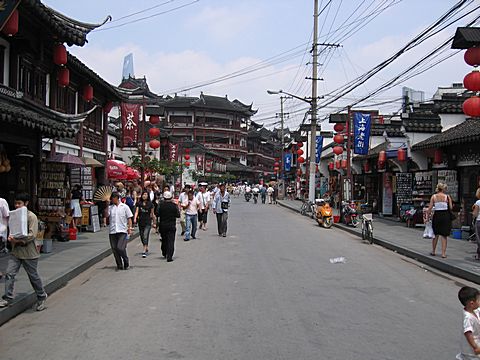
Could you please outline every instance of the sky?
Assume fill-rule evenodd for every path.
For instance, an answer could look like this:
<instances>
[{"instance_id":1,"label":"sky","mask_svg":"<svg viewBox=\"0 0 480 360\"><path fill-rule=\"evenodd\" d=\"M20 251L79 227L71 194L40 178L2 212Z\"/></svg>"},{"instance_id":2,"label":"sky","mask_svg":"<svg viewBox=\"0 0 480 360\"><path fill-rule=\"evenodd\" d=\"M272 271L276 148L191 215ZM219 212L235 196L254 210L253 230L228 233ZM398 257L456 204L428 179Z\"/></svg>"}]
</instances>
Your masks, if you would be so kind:
<instances>
[{"instance_id":1,"label":"sky","mask_svg":"<svg viewBox=\"0 0 480 360\"><path fill-rule=\"evenodd\" d=\"M101 23L109 14L113 20L87 35L88 43L83 47L72 47L68 50L112 85L119 85L122 76L123 58L133 52L135 77L146 76L150 89L160 95L199 96L201 91L210 95L227 96L231 100L237 99L259 110L253 119L268 127L279 126L276 114L280 112L280 99L278 95L268 95L267 90L285 90L302 98L311 96L311 72L311 54L313 27L313 0L142 0L135 1L117 0L85 0L81 1L43 0L46 5L82 22ZM393 54L436 20L458 1L451 0L319 0L319 42L340 46L320 46L319 69L319 96L324 96L320 103L330 99L335 90L369 70ZM438 87L460 82L471 69L463 60L463 55L448 48L442 55L452 57L436 66L426 65L425 72L359 104L358 108L378 108L384 114L398 111L401 105L402 86L424 91L426 99L430 99ZM463 26L474 17L470 15L452 24L402 56L373 78L361 84L356 90L319 111L319 118L324 117L365 96L429 52L454 34L457 26ZM286 126L294 130L302 120L308 104L294 99L285 100ZM477 1L471 0L461 15L479 5ZM210 84L212 80L227 75L234 75L229 80Z\"/></svg>"}]
</instances>

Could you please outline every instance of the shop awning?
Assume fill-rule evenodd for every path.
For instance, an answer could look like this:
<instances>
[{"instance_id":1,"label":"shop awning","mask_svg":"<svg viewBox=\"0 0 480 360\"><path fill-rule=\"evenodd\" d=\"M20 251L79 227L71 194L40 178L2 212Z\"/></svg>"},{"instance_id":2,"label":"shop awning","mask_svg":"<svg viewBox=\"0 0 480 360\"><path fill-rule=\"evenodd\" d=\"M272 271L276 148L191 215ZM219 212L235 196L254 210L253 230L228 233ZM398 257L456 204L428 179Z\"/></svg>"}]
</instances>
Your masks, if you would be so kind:
<instances>
[{"instance_id":1,"label":"shop awning","mask_svg":"<svg viewBox=\"0 0 480 360\"><path fill-rule=\"evenodd\" d=\"M97 160L93 158L85 157L83 157L81 158L85 165L85 166L94 167L92 168L102 167L105 165L103 164Z\"/></svg>"},{"instance_id":2,"label":"shop awning","mask_svg":"<svg viewBox=\"0 0 480 360\"><path fill-rule=\"evenodd\" d=\"M118 161L114 160L108 160L107 163L107 175L108 179L117 180L126 180L127 178L127 170L126 165Z\"/></svg>"},{"instance_id":3,"label":"shop awning","mask_svg":"<svg viewBox=\"0 0 480 360\"><path fill-rule=\"evenodd\" d=\"M423 141L416 144L412 147L412 150L420 150L444 147L459 144L463 144L478 141L480 141L480 119L469 118L463 122L439 134L433 136Z\"/></svg>"}]
</instances>

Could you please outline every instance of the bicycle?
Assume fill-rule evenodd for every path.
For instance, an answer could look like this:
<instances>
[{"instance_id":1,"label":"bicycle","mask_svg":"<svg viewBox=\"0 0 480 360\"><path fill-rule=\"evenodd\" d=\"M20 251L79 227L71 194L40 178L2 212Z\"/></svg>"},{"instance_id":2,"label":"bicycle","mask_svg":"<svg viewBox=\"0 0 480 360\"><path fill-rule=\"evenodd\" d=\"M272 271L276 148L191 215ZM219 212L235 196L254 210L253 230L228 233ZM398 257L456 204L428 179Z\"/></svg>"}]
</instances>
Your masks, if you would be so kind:
<instances>
[{"instance_id":1,"label":"bicycle","mask_svg":"<svg viewBox=\"0 0 480 360\"><path fill-rule=\"evenodd\" d=\"M372 244L374 240L373 233L373 215L370 213L366 214L361 215L361 219L362 223L361 222L362 228L362 238L363 240L367 240L370 244Z\"/></svg>"},{"instance_id":2,"label":"bicycle","mask_svg":"<svg viewBox=\"0 0 480 360\"><path fill-rule=\"evenodd\" d=\"M307 200L303 200L302 206L300 210L301 215L307 216L307 213L313 220L316 216L316 205L313 203Z\"/></svg>"}]
</instances>

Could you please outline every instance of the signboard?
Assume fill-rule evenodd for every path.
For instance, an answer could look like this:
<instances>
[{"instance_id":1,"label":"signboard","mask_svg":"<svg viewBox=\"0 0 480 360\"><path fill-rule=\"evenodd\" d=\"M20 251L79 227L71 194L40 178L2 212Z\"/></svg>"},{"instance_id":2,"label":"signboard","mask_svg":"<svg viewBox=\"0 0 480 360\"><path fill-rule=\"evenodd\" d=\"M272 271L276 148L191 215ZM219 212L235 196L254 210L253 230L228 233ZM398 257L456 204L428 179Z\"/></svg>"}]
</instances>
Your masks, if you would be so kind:
<instances>
[{"instance_id":1,"label":"signboard","mask_svg":"<svg viewBox=\"0 0 480 360\"><path fill-rule=\"evenodd\" d=\"M213 164L213 160L206 160L205 163L205 171L207 172L211 172L212 170Z\"/></svg>"},{"instance_id":2,"label":"signboard","mask_svg":"<svg viewBox=\"0 0 480 360\"><path fill-rule=\"evenodd\" d=\"M122 103L121 106L122 130L122 140L123 147L136 147L138 140L138 134L139 116L140 104L134 104Z\"/></svg>"},{"instance_id":3,"label":"signboard","mask_svg":"<svg viewBox=\"0 0 480 360\"><path fill-rule=\"evenodd\" d=\"M173 162L178 160L178 144L175 144L169 143L169 152L170 156L169 157L170 162Z\"/></svg>"},{"instance_id":4,"label":"signboard","mask_svg":"<svg viewBox=\"0 0 480 360\"><path fill-rule=\"evenodd\" d=\"M322 151L323 143L323 137L321 136L316 136L316 163L319 164L320 162L321 155Z\"/></svg>"},{"instance_id":5,"label":"signboard","mask_svg":"<svg viewBox=\"0 0 480 360\"><path fill-rule=\"evenodd\" d=\"M292 154L290 153L284 155L284 169L287 173L288 172L291 170L292 160Z\"/></svg>"},{"instance_id":6,"label":"signboard","mask_svg":"<svg viewBox=\"0 0 480 360\"><path fill-rule=\"evenodd\" d=\"M196 162L196 167L197 171L203 171L204 165L204 156L202 155L197 155L195 156Z\"/></svg>"},{"instance_id":7,"label":"signboard","mask_svg":"<svg viewBox=\"0 0 480 360\"><path fill-rule=\"evenodd\" d=\"M452 201L457 202L458 200L458 188L457 171L455 170L439 170L437 176L437 183L443 183L447 185L447 188L446 193L451 196L452 200Z\"/></svg>"},{"instance_id":8,"label":"signboard","mask_svg":"<svg viewBox=\"0 0 480 360\"><path fill-rule=\"evenodd\" d=\"M392 215L393 213L393 187L392 174L390 173L384 173L383 176L383 198L382 211L383 215Z\"/></svg>"},{"instance_id":9,"label":"signboard","mask_svg":"<svg viewBox=\"0 0 480 360\"><path fill-rule=\"evenodd\" d=\"M354 153L361 155L368 155L371 121L371 114L363 114L355 111L353 120L354 122Z\"/></svg>"}]
</instances>

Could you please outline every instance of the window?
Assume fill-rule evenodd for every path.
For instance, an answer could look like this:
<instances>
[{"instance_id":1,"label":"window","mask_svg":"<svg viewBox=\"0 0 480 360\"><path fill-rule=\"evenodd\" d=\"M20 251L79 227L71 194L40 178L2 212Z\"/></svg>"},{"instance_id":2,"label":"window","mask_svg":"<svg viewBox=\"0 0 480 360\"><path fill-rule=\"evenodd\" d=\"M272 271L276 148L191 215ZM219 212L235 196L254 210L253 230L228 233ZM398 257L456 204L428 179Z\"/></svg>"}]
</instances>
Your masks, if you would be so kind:
<instances>
[{"instance_id":1,"label":"window","mask_svg":"<svg viewBox=\"0 0 480 360\"><path fill-rule=\"evenodd\" d=\"M42 70L36 67L30 62L23 58L20 61L18 80L18 90L24 93L25 97L44 104L46 103L46 73ZM2 75L3 78L3 72Z\"/></svg>"},{"instance_id":2,"label":"window","mask_svg":"<svg viewBox=\"0 0 480 360\"><path fill-rule=\"evenodd\" d=\"M68 87L60 87L58 86L56 90L56 110L68 114L75 114L75 92L72 88Z\"/></svg>"}]
</instances>

